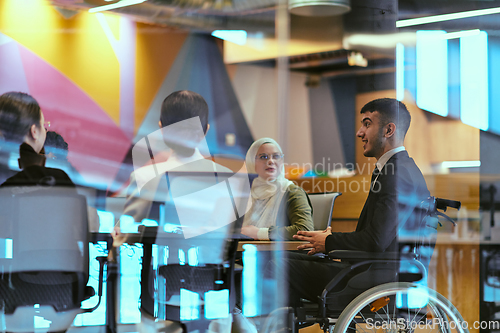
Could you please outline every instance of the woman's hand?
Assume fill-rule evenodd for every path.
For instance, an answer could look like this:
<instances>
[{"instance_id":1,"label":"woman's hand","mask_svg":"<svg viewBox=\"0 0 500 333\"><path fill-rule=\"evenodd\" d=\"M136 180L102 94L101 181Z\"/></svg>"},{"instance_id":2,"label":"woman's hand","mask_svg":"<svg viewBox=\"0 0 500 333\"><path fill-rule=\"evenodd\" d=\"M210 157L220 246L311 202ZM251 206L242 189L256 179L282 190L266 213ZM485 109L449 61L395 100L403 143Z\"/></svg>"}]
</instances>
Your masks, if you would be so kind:
<instances>
[{"instance_id":1,"label":"woman's hand","mask_svg":"<svg viewBox=\"0 0 500 333\"><path fill-rule=\"evenodd\" d=\"M259 228L255 226L249 225L241 228L241 233L256 240L258 240L257 234L259 230Z\"/></svg>"}]
</instances>

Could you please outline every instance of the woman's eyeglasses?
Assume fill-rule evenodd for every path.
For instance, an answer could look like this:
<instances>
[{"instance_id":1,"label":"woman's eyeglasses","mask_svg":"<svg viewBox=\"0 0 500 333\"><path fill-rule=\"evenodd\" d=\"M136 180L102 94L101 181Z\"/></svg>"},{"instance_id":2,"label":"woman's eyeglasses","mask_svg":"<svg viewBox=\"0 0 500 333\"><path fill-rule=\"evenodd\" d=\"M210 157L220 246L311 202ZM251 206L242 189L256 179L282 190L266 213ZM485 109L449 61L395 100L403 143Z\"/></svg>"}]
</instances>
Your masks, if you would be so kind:
<instances>
[{"instance_id":1,"label":"woman's eyeglasses","mask_svg":"<svg viewBox=\"0 0 500 333\"><path fill-rule=\"evenodd\" d=\"M266 154L262 154L256 157L256 159L258 159L262 161L266 161L270 159L277 161L283 160L284 154L275 153L270 155Z\"/></svg>"}]
</instances>

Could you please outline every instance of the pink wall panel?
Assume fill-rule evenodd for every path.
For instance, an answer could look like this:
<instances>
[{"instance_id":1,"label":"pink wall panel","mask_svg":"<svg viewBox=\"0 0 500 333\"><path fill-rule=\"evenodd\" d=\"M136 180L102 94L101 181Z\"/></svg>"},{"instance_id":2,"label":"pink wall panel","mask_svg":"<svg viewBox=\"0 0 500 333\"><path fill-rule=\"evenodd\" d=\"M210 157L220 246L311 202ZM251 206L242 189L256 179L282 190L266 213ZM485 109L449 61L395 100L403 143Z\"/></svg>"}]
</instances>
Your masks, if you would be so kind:
<instances>
[{"instance_id":1,"label":"pink wall panel","mask_svg":"<svg viewBox=\"0 0 500 333\"><path fill-rule=\"evenodd\" d=\"M0 44L0 94L10 91L14 91L29 92L22 62L19 55L18 43L12 41L4 44Z\"/></svg>"},{"instance_id":2,"label":"pink wall panel","mask_svg":"<svg viewBox=\"0 0 500 333\"><path fill-rule=\"evenodd\" d=\"M44 113L46 120L51 121L52 125L51 129L61 134L69 144L69 160L82 174L86 181L94 184L98 182L109 185L117 171L123 158L130 146L130 140L99 105L70 80L50 65L22 46L19 46L20 55L22 60L30 93L38 100Z\"/></svg>"}]
</instances>

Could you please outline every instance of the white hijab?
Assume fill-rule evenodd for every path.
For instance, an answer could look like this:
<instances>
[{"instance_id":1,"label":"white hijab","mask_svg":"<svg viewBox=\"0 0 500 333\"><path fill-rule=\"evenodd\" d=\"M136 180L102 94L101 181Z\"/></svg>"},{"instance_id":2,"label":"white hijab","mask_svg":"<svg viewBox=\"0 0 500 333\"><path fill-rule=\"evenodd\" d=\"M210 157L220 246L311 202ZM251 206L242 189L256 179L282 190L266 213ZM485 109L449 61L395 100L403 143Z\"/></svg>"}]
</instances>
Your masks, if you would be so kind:
<instances>
[{"instance_id":1,"label":"white hijab","mask_svg":"<svg viewBox=\"0 0 500 333\"><path fill-rule=\"evenodd\" d=\"M289 185L294 184L284 177L284 165L282 164L280 168L279 173L276 179L267 181L259 176L253 181L251 191L251 207L245 215L244 219L243 226L249 225L253 225L260 228L268 228L276 225L277 217L281 201ZM268 143L274 144L282 154L281 148L277 142L270 138L261 138L253 143L249 149L246 156L246 167L248 173L256 173L255 164L258 150L263 144Z\"/></svg>"}]
</instances>

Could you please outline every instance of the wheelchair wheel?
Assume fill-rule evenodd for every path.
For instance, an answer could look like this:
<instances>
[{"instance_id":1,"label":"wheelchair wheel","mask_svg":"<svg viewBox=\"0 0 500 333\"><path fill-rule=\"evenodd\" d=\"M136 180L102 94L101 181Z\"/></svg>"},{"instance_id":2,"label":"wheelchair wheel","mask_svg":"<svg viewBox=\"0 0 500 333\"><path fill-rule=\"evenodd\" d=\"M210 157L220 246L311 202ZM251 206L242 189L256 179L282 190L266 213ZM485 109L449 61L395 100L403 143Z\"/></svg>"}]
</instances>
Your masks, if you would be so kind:
<instances>
[{"instance_id":1,"label":"wheelchair wheel","mask_svg":"<svg viewBox=\"0 0 500 333\"><path fill-rule=\"evenodd\" d=\"M333 333L351 333L355 331L366 333L371 332L412 333L418 331L428 333L432 332L441 333L468 333L468 325L454 306L445 297L431 289L411 283L396 282L381 285L368 290L357 297L344 309L333 328Z\"/></svg>"}]
</instances>

